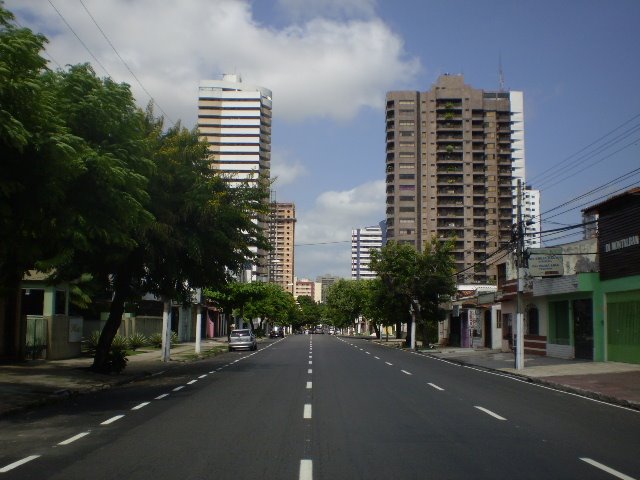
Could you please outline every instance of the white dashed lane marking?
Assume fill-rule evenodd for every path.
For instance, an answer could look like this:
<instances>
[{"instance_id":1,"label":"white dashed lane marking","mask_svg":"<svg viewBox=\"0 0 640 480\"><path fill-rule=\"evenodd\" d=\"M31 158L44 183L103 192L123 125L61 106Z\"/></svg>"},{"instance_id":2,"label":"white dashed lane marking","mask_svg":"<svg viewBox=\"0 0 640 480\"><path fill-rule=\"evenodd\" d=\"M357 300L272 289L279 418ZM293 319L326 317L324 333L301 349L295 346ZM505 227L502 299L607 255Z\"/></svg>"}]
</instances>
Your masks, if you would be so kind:
<instances>
[{"instance_id":1,"label":"white dashed lane marking","mask_svg":"<svg viewBox=\"0 0 640 480\"><path fill-rule=\"evenodd\" d=\"M485 408L478 406L473 406L477 409L497 419L502 421L506 421L506 418L503 417Z\"/></svg>"},{"instance_id":2,"label":"white dashed lane marking","mask_svg":"<svg viewBox=\"0 0 640 480\"><path fill-rule=\"evenodd\" d=\"M304 407L303 414L303 418L306 419L311 419L312 417L312 405L310 404L305 404Z\"/></svg>"},{"instance_id":3,"label":"white dashed lane marking","mask_svg":"<svg viewBox=\"0 0 640 480\"><path fill-rule=\"evenodd\" d=\"M393 364L387 361L385 361L385 364L390 365L388 366L393 366Z\"/></svg>"},{"instance_id":4,"label":"white dashed lane marking","mask_svg":"<svg viewBox=\"0 0 640 480\"><path fill-rule=\"evenodd\" d=\"M162 394L156 397L155 396L155 400L159 400L164 398L168 396L170 394L165 394L167 393L163 394Z\"/></svg>"},{"instance_id":5,"label":"white dashed lane marking","mask_svg":"<svg viewBox=\"0 0 640 480\"><path fill-rule=\"evenodd\" d=\"M312 381L311 383L310 381L306 383L306 389L312 389Z\"/></svg>"},{"instance_id":6,"label":"white dashed lane marking","mask_svg":"<svg viewBox=\"0 0 640 480\"><path fill-rule=\"evenodd\" d=\"M411 375L413 374L405 370L401 370L401 372L407 375Z\"/></svg>"},{"instance_id":7,"label":"white dashed lane marking","mask_svg":"<svg viewBox=\"0 0 640 480\"><path fill-rule=\"evenodd\" d=\"M83 432L67 439L58 443L58 445L67 445L76 441L85 436L90 434L90 432L86 431L88 432Z\"/></svg>"},{"instance_id":8,"label":"white dashed lane marking","mask_svg":"<svg viewBox=\"0 0 640 480\"><path fill-rule=\"evenodd\" d=\"M150 402L144 402L132 408L131 410L138 410L150 404Z\"/></svg>"},{"instance_id":9,"label":"white dashed lane marking","mask_svg":"<svg viewBox=\"0 0 640 480\"><path fill-rule=\"evenodd\" d=\"M444 389L432 383L429 383L427 384L437 390L442 391L444 391Z\"/></svg>"},{"instance_id":10,"label":"white dashed lane marking","mask_svg":"<svg viewBox=\"0 0 640 480\"><path fill-rule=\"evenodd\" d=\"M313 468L312 467L312 460L304 459L300 461L299 480L312 480L313 477L312 472Z\"/></svg>"},{"instance_id":11,"label":"white dashed lane marking","mask_svg":"<svg viewBox=\"0 0 640 480\"><path fill-rule=\"evenodd\" d=\"M635 480L634 478L618 471L612 468L607 466L592 459L584 457L582 457L579 459L595 467L616 477L622 480Z\"/></svg>"},{"instance_id":12,"label":"white dashed lane marking","mask_svg":"<svg viewBox=\"0 0 640 480\"><path fill-rule=\"evenodd\" d=\"M124 415L118 415L116 416L109 418L111 419L106 420L99 425L108 425L124 417Z\"/></svg>"},{"instance_id":13,"label":"white dashed lane marking","mask_svg":"<svg viewBox=\"0 0 640 480\"><path fill-rule=\"evenodd\" d=\"M174 393L176 391L178 391L184 388L184 386L179 386L173 389Z\"/></svg>"},{"instance_id":14,"label":"white dashed lane marking","mask_svg":"<svg viewBox=\"0 0 640 480\"><path fill-rule=\"evenodd\" d=\"M5 473L11 470L29 462L35 459L40 457L40 455L31 455L20 460L12 463L2 468L0 468L0 473Z\"/></svg>"}]
</instances>

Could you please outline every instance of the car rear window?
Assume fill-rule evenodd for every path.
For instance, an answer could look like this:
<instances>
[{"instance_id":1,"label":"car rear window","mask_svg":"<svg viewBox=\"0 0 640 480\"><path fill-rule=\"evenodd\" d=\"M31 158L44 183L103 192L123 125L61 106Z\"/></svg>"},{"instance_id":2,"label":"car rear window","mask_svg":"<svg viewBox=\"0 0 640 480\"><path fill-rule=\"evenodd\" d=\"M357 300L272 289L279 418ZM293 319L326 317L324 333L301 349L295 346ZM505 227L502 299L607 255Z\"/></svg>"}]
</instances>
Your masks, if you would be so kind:
<instances>
[{"instance_id":1,"label":"car rear window","mask_svg":"<svg viewBox=\"0 0 640 480\"><path fill-rule=\"evenodd\" d=\"M231 336L232 337L242 337L249 336L249 330L239 330L237 331L232 331Z\"/></svg>"}]
</instances>

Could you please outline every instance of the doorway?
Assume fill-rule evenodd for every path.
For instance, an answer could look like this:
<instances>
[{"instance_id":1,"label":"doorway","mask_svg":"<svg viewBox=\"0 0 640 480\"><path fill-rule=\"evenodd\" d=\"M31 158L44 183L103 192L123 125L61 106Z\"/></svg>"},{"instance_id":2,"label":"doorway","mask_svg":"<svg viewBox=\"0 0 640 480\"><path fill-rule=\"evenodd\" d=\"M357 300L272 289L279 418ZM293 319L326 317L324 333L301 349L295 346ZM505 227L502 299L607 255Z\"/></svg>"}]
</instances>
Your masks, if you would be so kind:
<instances>
[{"instance_id":1,"label":"doorway","mask_svg":"<svg viewBox=\"0 0 640 480\"><path fill-rule=\"evenodd\" d=\"M492 330L491 313L492 313L490 309L484 311L484 347L488 348L492 348Z\"/></svg>"},{"instance_id":2,"label":"doorway","mask_svg":"<svg viewBox=\"0 0 640 480\"><path fill-rule=\"evenodd\" d=\"M591 299L581 299L572 301L573 312L575 353L575 359L593 360L593 349L594 345L593 330L593 320L592 303Z\"/></svg>"}]
</instances>

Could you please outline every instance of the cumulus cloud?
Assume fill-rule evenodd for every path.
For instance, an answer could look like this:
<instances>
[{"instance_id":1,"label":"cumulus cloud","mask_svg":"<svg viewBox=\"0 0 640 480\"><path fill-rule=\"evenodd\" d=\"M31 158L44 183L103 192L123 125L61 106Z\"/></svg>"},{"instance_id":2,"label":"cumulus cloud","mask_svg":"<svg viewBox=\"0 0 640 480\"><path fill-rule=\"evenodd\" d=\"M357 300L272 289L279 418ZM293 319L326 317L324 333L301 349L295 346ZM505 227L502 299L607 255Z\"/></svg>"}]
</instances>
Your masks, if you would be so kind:
<instances>
[{"instance_id":1,"label":"cumulus cloud","mask_svg":"<svg viewBox=\"0 0 640 480\"><path fill-rule=\"evenodd\" d=\"M320 16L291 23L279 29L260 23L255 19L249 2L241 0L158 2L154 0L109 0L83 0L91 16L76 1L60 0L54 3L66 21L89 49L90 55L54 9L40 0L8 0L5 6L17 14L19 21L49 38L48 54L60 65L91 62L99 73L130 84L140 104L145 105L150 98L120 60L91 18L95 19L135 75L171 119L181 118L188 126L195 123L198 82L203 79L219 78L222 73L241 73L245 82L270 88L274 95L274 114L287 121L320 116L336 119L350 119L364 106L382 107L385 91L398 83L411 82L421 69L419 59L406 57L402 39L373 14L373 4L370 0L329 1L320 3L324 11L339 11L359 15L356 19L338 19ZM299 2L291 0L285 3L293 12Z\"/></svg>"},{"instance_id":2,"label":"cumulus cloud","mask_svg":"<svg viewBox=\"0 0 640 480\"><path fill-rule=\"evenodd\" d=\"M277 188L294 183L301 178L307 175L308 171L301 161L292 157L291 153L287 151L282 151L274 150L272 151L271 164L271 177L274 182L274 187Z\"/></svg>"},{"instance_id":3,"label":"cumulus cloud","mask_svg":"<svg viewBox=\"0 0 640 480\"><path fill-rule=\"evenodd\" d=\"M310 211L297 211L296 244L296 273L301 276L307 276L314 272L324 272L350 277L350 248L351 230L377 224L384 218L385 192L385 182L381 180L363 184L346 191L327 191L318 196L314 206Z\"/></svg>"}]
</instances>

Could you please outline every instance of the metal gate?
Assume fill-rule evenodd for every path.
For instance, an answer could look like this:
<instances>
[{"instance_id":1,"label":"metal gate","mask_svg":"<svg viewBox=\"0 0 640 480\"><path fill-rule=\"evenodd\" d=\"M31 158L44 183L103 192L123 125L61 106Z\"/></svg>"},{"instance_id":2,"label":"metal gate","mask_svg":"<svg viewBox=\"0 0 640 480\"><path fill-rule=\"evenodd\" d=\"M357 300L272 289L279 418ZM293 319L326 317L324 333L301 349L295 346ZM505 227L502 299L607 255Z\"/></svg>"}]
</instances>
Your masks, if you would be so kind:
<instances>
[{"instance_id":1,"label":"metal gate","mask_svg":"<svg viewBox=\"0 0 640 480\"><path fill-rule=\"evenodd\" d=\"M27 316L26 343L26 352L27 358L35 359L42 358L46 355L47 341L47 320L41 316Z\"/></svg>"}]
</instances>

